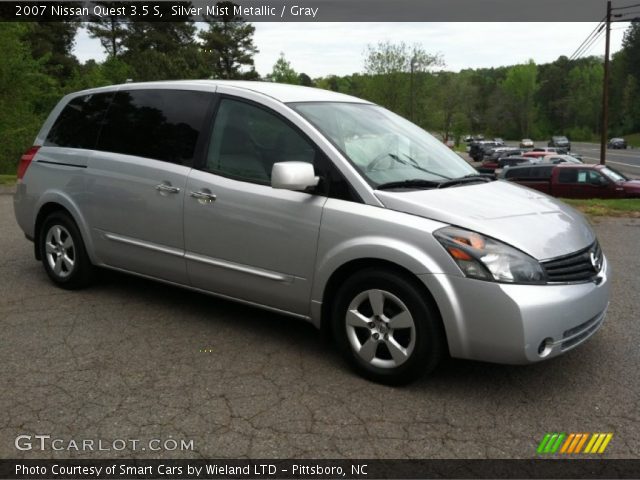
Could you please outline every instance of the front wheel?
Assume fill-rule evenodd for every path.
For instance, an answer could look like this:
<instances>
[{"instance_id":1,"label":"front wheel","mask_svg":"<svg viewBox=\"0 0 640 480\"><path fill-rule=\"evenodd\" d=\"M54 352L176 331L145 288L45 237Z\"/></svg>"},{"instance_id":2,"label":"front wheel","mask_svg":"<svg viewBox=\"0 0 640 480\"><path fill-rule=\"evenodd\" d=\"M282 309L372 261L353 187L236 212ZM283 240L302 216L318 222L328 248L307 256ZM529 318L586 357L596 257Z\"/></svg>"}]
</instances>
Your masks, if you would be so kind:
<instances>
[{"instance_id":1,"label":"front wheel","mask_svg":"<svg viewBox=\"0 0 640 480\"><path fill-rule=\"evenodd\" d=\"M46 272L52 281L59 286L66 289L75 289L82 288L90 284L93 276L93 267L86 252L82 238L76 225L69 215L63 212L54 212L45 219L39 238L40 255Z\"/></svg>"},{"instance_id":2,"label":"front wheel","mask_svg":"<svg viewBox=\"0 0 640 480\"><path fill-rule=\"evenodd\" d=\"M416 285L412 279L392 271L370 270L360 271L348 279L338 291L332 317L334 337L342 354L354 369L363 376L377 382L389 384L401 384L410 382L431 371L437 366L445 351L442 323L439 314L425 292Z\"/></svg>"}]
</instances>

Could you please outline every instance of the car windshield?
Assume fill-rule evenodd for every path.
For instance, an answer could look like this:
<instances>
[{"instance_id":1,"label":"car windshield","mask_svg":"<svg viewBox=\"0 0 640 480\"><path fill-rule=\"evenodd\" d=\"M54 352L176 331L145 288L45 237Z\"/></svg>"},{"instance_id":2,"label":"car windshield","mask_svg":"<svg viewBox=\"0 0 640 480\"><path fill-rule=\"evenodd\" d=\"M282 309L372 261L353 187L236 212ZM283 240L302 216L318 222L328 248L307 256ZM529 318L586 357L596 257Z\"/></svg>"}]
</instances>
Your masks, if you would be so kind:
<instances>
[{"instance_id":1,"label":"car windshield","mask_svg":"<svg viewBox=\"0 0 640 480\"><path fill-rule=\"evenodd\" d=\"M629 179L622 174L610 168L606 167L599 171L613 181L616 182L628 180Z\"/></svg>"},{"instance_id":2,"label":"car windshield","mask_svg":"<svg viewBox=\"0 0 640 480\"><path fill-rule=\"evenodd\" d=\"M290 106L312 123L343 153L374 188L384 184L411 181L407 186L427 188L428 183L420 181L440 182L456 178L477 174L476 170L459 156L424 130L399 116L381 107L368 104L321 102L291 104Z\"/></svg>"}]
</instances>

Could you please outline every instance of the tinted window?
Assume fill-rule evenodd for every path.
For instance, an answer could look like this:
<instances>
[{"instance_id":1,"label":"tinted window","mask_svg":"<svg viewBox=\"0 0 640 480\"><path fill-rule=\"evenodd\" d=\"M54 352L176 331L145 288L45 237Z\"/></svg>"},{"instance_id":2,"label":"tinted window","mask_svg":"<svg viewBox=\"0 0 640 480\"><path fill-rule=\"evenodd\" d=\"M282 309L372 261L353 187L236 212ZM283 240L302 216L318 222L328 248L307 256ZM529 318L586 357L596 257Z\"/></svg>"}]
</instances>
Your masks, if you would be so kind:
<instances>
[{"instance_id":1,"label":"tinted window","mask_svg":"<svg viewBox=\"0 0 640 480\"><path fill-rule=\"evenodd\" d=\"M136 90L120 92L116 94L107 116L107 122L100 135L98 145L100 150L149 158L180 164L189 164L193 159L198 139L204 123L212 95L206 92L173 90L154 90Z\"/></svg>"},{"instance_id":2,"label":"tinted window","mask_svg":"<svg viewBox=\"0 0 640 480\"><path fill-rule=\"evenodd\" d=\"M45 145L52 146L93 149L105 114L114 93L102 93L98 94L86 95L72 99L64 108L57 118L49 132L45 141Z\"/></svg>"},{"instance_id":3,"label":"tinted window","mask_svg":"<svg viewBox=\"0 0 640 480\"><path fill-rule=\"evenodd\" d=\"M578 175L578 170L576 169L564 169L559 172L558 178L558 182L561 183L576 183Z\"/></svg>"},{"instance_id":4,"label":"tinted window","mask_svg":"<svg viewBox=\"0 0 640 480\"><path fill-rule=\"evenodd\" d=\"M522 167L524 168L518 168L510 169L506 172L505 177L506 178L527 178L530 174L531 168L526 168Z\"/></svg>"},{"instance_id":5,"label":"tinted window","mask_svg":"<svg viewBox=\"0 0 640 480\"><path fill-rule=\"evenodd\" d=\"M552 166L546 166L542 167L532 168L532 177L534 177L540 179L549 179L551 176L553 168Z\"/></svg>"},{"instance_id":6,"label":"tinted window","mask_svg":"<svg viewBox=\"0 0 640 480\"><path fill-rule=\"evenodd\" d=\"M212 133L206 164L207 170L242 179L266 184L270 182L272 166L275 162L296 161L314 163L316 152L311 143L298 131L278 116L263 109L244 102L224 98L220 103Z\"/></svg>"}]
</instances>

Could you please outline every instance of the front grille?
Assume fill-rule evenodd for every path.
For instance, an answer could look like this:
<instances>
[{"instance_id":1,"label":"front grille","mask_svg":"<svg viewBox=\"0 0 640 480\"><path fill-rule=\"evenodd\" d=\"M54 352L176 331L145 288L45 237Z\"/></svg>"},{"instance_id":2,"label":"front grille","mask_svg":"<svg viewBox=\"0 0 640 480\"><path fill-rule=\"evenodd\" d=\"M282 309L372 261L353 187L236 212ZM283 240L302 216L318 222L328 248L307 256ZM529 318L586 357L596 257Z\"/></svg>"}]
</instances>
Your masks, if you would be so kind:
<instances>
[{"instance_id":1,"label":"front grille","mask_svg":"<svg viewBox=\"0 0 640 480\"><path fill-rule=\"evenodd\" d=\"M575 327L564 332L561 345L561 349L564 351L573 347L585 340L594 333L601 325L605 317L605 310L594 317L583 323Z\"/></svg>"},{"instance_id":2,"label":"front grille","mask_svg":"<svg viewBox=\"0 0 640 480\"><path fill-rule=\"evenodd\" d=\"M597 241L589 247L575 253L543 262L541 264L545 271L547 276L548 282L553 283L583 282L590 281L600 272L603 262L603 253Z\"/></svg>"}]
</instances>

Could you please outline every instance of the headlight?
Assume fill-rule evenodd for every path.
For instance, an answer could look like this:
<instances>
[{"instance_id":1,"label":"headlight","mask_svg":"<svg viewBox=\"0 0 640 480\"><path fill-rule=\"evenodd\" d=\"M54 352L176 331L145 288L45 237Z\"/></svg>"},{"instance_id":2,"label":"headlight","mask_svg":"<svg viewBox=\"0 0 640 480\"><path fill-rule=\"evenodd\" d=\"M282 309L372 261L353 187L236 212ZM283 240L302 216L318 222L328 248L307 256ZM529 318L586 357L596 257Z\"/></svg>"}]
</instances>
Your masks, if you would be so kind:
<instances>
[{"instance_id":1,"label":"headlight","mask_svg":"<svg viewBox=\"0 0 640 480\"><path fill-rule=\"evenodd\" d=\"M434 236L445 248L467 277L491 281L510 283L542 284L546 282L545 274L537 260L510 246L498 241L475 232L453 227L446 227L434 232Z\"/></svg>"}]
</instances>

